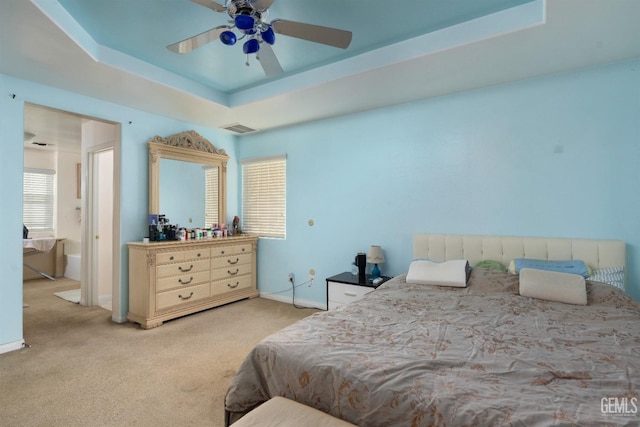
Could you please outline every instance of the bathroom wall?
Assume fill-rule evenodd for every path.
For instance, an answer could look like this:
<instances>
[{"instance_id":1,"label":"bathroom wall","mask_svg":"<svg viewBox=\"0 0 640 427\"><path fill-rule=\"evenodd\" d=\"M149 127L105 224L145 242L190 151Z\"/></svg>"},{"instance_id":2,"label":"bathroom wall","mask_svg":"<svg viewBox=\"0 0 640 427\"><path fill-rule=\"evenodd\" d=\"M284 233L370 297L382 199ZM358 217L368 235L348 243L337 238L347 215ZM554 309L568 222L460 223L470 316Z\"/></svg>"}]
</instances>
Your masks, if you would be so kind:
<instances>
[{"instance_id":1,"label":"bathroom wall","mask_svg":"<svg viewBox=\"0 0 640 427\"><path fill-rule=\"evenodd\" d=\"M51 236L61 238L69 238L75 240L80 240L81 229L80 218L80 201L77 197L76 165L80 162L80 153L62 152L24 148L24 167L32 168L49 169L55 171L54 189L55 193L54 224L54 232L30 233L30 237L45 236Z\"/></svg>"},{"instance_id":2,"label":"bathroom wall","mask_svg":"<svg viewBox=\"0 0 640 427\"><path fill-rule=\"evenodd\" d=\"M81 201L77 196L77 166L81 161L80 153L62 152L58 152L57 157L57 178L58 186L56 211L57 219L56 227L58 236L74 240L80 240L81 232Z\"/></svg>"}]
</instances>

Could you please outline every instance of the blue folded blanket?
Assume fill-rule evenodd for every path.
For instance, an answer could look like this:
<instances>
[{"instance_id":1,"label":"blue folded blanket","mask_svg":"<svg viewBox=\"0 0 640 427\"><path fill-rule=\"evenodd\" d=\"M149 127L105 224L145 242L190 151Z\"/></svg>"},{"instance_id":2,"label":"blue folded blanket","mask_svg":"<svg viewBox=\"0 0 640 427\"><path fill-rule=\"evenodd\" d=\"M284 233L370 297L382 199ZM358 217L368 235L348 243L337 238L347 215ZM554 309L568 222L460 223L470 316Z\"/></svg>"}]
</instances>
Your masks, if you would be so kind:
<instances>
[{"instance_id":1,"label":"blue folded blanket","mask_svg":"<svg viewBox=\"0 0 640 427\"><path fill-rule=\"evenodd\" d=\"M590 275L587 265L581 260L568 260L564 261L548 260L542 260L522 258L517 258L512 261L509 269L512 274L519 274L522 268L527 268L550 271L567 273L580 275L586 278Z\"/></svg>"}]
</instances>

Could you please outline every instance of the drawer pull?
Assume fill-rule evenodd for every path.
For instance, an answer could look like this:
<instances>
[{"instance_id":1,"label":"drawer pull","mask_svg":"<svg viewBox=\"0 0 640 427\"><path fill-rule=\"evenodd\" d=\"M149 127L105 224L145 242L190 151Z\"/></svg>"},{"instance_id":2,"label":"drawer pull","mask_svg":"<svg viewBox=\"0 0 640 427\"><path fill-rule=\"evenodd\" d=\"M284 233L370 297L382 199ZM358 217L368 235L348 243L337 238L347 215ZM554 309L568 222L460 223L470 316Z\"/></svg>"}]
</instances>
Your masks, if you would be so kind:
<instances>
[{"instance_id":1,"label":"drawer pull","mask_svg":"<svg viewBox=\"0 0 640 427\"><path fill-rule=\"evenodd\" d=\"M192 270L193 266L194 265L189 265L191 266L187 269L183 269L182 266L180 266L178 267L179 271L184 272L188 272Z\"/></svg>"},{"instance_id":2,"label":"drawer pull","mask_svg":"<svg viewBox=\"0 0 640 427\"><path fill-rule=\"evenodd\" d=\"M221 250L221 254L225 254L225 251L223 250Z\"/></svg>"},{"instance_id":3,"label":"drawer pull","mask_svg":"<svg viewBox=\"0 0 640 427\"><path fill-rule=\"evenodd\" d=\"M200 252L199 254L198 252L197 257L201 257L202 256Z\"/></svg>"},{"instance_id":4,"label":"drawer pull","mask_svg":"<svg viewBox=\"0 0 640 427\"><path fill-rule=\"evenodd\" d=\"M238 274L239 270L240 269L236 269L235 272L231 272L230 270L226 271L229 273L227 274L234 275Z\"/></svg>"},{"instance_id":5,"label":"drawer pull","mask_svg":"<svg viewBox=\"0 0 640 427\"><path fill-rule=\"evenodd\" d=\"M193 281L193 277L190 277L189 281L183 282L182 279L177 280L183 285L186 285L191 283Z\"/></svg>"},{"instance_id":6,"label":"drawer pull","mask_svg":"<svg viewBox=\"0 0 640 427\"><path fill-rule=\"evenodd\" d=\"M233 285L229 283L228 282L227 286L233 289L237 288L239 285L239 281L238 283L237 281L235 285Z\"/></svg>"},{"instance_id":7,"label":"drawer pull","mask_svg":"<svg viewBox=\"0 0 640 427\"><path fill-rule=\"evenodd\" d=\"M352 297L356 297L358 295L354 292L344 292L344 295Z\"/></svg>"},{"instance_id":8,"label":"drawer pull","mask_svg":"<svg viewBox=\"0 0 640 427\"><path fill-rule=\"evenodd\" d=\"M171 261L174 260L174 256L171 256L170 259Z\"/></svg>"},{"instance_id":9,"label":"drawer pull","mask_svg":"<svg viewBox=\"0 0 640 427\"><path fill-rule=\"evenodd\" d=\"M235 261L227 260L229 264L235 265L236 264L239 262L239 258L235 258L237 259Z\"/></svg>"},{"instance_id":10,"label":"drawer pull","mask_svg":"<svg viewBox=\"0 0 640 427\"><path fill-rule=\"evenodd\" d=\"M189 296L185 297L181 296L183 295L178 295L181 300L186 301L184 300L189 300L191 297L192 299L192 297L194 293L192 291Z\"/></svg>"}]
</instances>

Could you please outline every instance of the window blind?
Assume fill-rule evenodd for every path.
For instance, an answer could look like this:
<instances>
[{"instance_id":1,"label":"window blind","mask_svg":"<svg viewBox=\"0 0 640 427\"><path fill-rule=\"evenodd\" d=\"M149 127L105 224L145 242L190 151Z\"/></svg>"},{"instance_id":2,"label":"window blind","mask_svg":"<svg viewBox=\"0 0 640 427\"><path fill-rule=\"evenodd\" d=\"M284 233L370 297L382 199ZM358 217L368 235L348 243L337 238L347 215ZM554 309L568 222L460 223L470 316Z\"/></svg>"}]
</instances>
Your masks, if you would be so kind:
<instances>
[{"instance_id":1,"label":"window blind","mask_svg":"<svg viewBox=\"0 0 640 427\"><path fill-rule=\"evenodd\" d=\"M263 237L286 238L286 155L272 157L246 160L242 162L242 231L255 234Z\"/></svg>"},{"instance_id":2,"label":"window blind","mask_svg":"<svg viewBox=\"0 0 640 427\"><path fill-rule=\"evenodd\" d=\"M54 178L55 170L25 168L23 178L23 221L29 230L38 231L53 231L54 201Z\"/></svg>"},{"instance_id":3,"label":"window blind","mask_svg":"<svg viewBox=\"0 0 640 427\"><path fill-rule=\"evenodd\" d=\"M218 212L219 214L219 203L218 180L219 172L217 167L206 166L205 169L205 223L207 227L215 223L219 224Z\"/></svg>"}]
</instances>

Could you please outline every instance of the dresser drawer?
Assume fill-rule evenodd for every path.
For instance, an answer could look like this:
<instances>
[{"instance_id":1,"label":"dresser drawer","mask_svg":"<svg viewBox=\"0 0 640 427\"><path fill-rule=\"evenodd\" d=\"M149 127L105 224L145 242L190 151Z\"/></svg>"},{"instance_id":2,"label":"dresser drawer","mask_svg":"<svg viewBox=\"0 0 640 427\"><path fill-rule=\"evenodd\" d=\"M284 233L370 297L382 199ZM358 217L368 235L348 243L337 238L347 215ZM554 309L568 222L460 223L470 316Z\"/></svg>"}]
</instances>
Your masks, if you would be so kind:
<instances>
[{"instance_id":1,"label":"dresser drawer","mask_svg":"<svg viewBox=\"0 0 640 427\"><path fill-rule=\"evenodd\" d=\"M156 274L157 278L161 278L200 272L209 270L209 259L203 260L193 260L170 264L161 265L156 267Z\"/></svg>"},{"instance_id":2,"label":"dresser drawer","mask_svg":"<svg viewBox=\"0 0 640 427\"><path fill-rule=\"evenodd\" d=\"M181 251L169 252L161 252L156 254L156 265L160 265L170 263L180 262L188 260L208 259L210 255L210 248L199 248L195 249Z\"/></svg>"},{"instance_id":3,"label":"dresser drawer","mask_svg":"<svg viewBox=\"0 0 640 427\"><path fill-rule=\"evenodd\" d=\"M143 328L148 329L160 326L165 321L246 298L253 298L258 296L255 273L258 236L242 235L223 238L200 240L155 242L151 243L132 242L128 243L129 253L129 291L127 319L138 324Z\"/></svg>"},{"instance_id":4,"label":"dresser drawer","mask_svg":"<svg viewBox=\"0 0 640 427\"><path fill-rule=\"evenodd\" d=\"M211 281L217 280L226 279L251 273L252 271L252 264L238 264L240 265L235 265L211 270Z\"/></svg>"},{"instance_id":5,"label":"dresser drawer","mask_svg":"<svg viewBox=\"0 0 640 427\"><path fill-rule=\"evenodd\" d=\"M358 300L368 293L372 292L374 288L363 286L353 285L335 282L328 282L328 288L329 310L331 307L332 303L345 304Z\"/></svg>"},{"instance_id":6,"label":"dresser drawer","mask_svg":"<svg viewBox=\"0 0 640 427\"><path fill-rule=\"evenodd\" d=\"M164 292L156 295L156 307L158 311L182 304L189 303L200 300L210 298L210 283L200 285L187 287L187 288Z\"/></svg>"},{"instance_id":7,"label":"dresser drawer","mask_svg":"<svg viewBox=\"0 0 640 427\"><path fill-rule=\"evenodd\" d=\"M208 270L203 271L192 273L188 273L176 276L162 278L158 278L156 282L156 292L160 292L171 289L178 288L182 288L200 283L206 282L208 283L210 278L210 274Z\"/></svg>"},{"instance_id":8,"label":"dresser drawer","mask_svg":"<svg viewBox=\"0 0 640 427\"><path fill-rule=\"evenodd\" d=\"M240 276L240 277L223 280L216 281L211 283L211 296L214 296L234 291L250 288L252 287L252 276L250 275Z\"/></svg>"},{"instance_id":9,"label":"dresser drawer","mask_svg":"<svg viewBox=\"0 0 640 427\"><path fill-rule=\"evenodd\" d=\"M216 269L216 268L231 267L237 265L250 264L253 258L251 252L246 254L237 254L223 257L211 258L211 268Z\"/></svg>"},{"instance_id":10,"label":"dresser drawer","mask_svg":"<svg viewBox=\"0 0 640 427\"><path fill-rule=\"evenodd\" d=\"M216 247L211 248L211 257L215 257L222 256L248 253L252 252L252 244L243 244L241 245L235 245Z\"/></svg>"}]
</instances>

